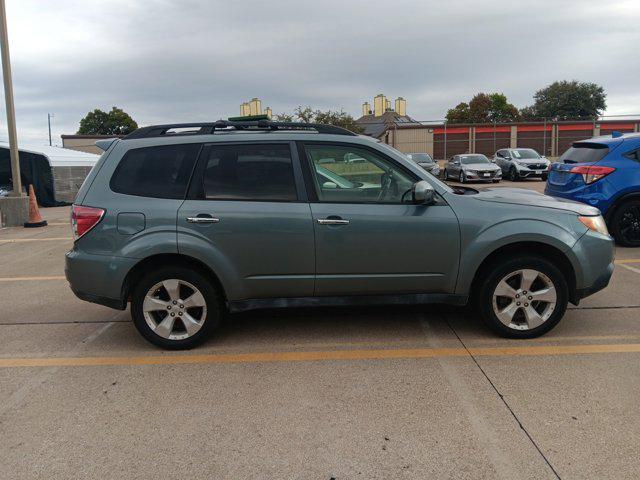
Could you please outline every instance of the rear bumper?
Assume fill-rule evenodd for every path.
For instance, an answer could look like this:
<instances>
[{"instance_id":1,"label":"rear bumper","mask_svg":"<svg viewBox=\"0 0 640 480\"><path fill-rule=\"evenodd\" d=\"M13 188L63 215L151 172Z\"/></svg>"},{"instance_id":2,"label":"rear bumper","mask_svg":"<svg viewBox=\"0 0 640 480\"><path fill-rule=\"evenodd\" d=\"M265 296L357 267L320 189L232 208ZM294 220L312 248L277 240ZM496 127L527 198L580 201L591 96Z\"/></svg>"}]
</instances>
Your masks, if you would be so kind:
<instances>
[{"instance_id":1,"label":"rear bumper","mask_svg":"<svg viewBox=\"0 0 640 480\"><path fill-rule=\"evenodd\" d=\"M137 260L121 257L89 254L75 250L71 250L65 254L65 274L71 289L76 296L82 300L103 305L112 308L122 310L126 308L127 300L123 293L125 280L129 271L135 264Z\"/></svg>"}]
</instances>

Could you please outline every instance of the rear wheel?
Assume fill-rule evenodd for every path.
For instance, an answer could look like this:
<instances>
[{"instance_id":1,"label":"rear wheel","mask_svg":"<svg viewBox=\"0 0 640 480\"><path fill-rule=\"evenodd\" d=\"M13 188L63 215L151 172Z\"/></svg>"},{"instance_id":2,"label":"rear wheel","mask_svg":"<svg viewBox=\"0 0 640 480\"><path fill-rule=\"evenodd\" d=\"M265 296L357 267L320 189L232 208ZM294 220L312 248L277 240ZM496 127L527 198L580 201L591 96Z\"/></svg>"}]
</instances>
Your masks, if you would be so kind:
<instances>
[{"instance_id":1,"label":"rear wheel","mask_svg":"<svg viewBox=\"0 0 640 480\"><path fill-rule=\"evenodd\" d=\"M532 338L540 336L552 329L562 318L566 310L568 298L568 288L567 281L562 272L550 262L540 257L531 256L503 260L486 272L477 297L478 305L484 321L492 330L502 336L513 338Z\"/></svg>"},{"instance_id":2,"label":"rear wheel","mask_svg":"<svg viewBox=\"0 0 640 480\"><path fill-rule=\"evenodd\" d=\"M186 349L200 344L220 322L222 308L219 296L209 280L199 272L179 267L168 266L147 274L136 286L132 295L131 312L134 324L143 337L159 347L170 349Z\"/></svg>"},{"instance_id":3,"label":"rear wheel","mask_svg":"<svg viewBox=\"0 0 640 480\"><path fill-rule=\"evenodd\" d=\"M619 245L627 247L640 247L640 200L632 200L623 204L616 209L611 221L611 233Z\"/></svg>"}]
</instances>

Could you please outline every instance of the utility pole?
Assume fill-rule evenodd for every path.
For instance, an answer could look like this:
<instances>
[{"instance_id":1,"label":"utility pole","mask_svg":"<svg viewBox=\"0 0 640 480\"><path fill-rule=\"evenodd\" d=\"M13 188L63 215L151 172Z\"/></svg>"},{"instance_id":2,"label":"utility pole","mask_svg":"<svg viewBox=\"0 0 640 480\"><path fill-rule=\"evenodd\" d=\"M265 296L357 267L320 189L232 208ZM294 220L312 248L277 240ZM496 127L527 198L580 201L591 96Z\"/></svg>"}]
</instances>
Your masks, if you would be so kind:
<instances>
[{"instance_id":1,"label":"utility pole","mask_svg":"<svg viewBox=\"0 0 640 480\"><path fill-rule=\"evenodd\" d=\"M49 113L47 114L48 118L48 129L49 141L49 145L52 146L51 124L51 118L54 117L54 114Z\"/></svg>"},{"instance_id":2,"label":"utility pole","mask_svg":"<svg viewBox=\"0 0 640 480\"><path fill-rule=\"evenodd\" d=\"M8 130L10 149L11 166L13 187L13 196L23 196L20 170L14 107L12 79L8 40L5 0L0 0L0 34L2 65Z\"/></svg>"}]
</instances>

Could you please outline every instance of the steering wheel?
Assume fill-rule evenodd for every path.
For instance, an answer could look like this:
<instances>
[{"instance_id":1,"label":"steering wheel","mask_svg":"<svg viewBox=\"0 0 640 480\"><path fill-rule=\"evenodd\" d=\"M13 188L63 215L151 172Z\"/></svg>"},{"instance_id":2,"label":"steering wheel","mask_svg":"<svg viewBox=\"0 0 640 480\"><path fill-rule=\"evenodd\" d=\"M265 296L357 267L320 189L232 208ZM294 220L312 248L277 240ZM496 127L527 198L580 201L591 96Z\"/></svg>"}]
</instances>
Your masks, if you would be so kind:
<instances>
[{"instance_id":1,"label":"steering wheel","mask_svg":"<svg viewBox=\"0 0 640 480\"><path fill-rule=\"evenodd\" d=\"M390 173L389 172L385 172L382 177L382 183L380 192L377 198L378 202L382 201L387 195L391 187L392 183L392 178Z\"/></svg>"}]
</instances>

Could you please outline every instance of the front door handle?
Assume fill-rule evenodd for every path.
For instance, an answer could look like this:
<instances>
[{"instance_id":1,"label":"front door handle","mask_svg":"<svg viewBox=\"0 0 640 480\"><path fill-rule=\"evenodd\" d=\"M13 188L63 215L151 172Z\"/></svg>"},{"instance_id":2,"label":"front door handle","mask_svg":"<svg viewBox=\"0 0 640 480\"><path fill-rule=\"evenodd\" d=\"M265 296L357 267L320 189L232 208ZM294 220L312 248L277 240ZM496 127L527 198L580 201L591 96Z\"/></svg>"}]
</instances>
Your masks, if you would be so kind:
<instances>
[{"instance_id":1,"label":"front door handle","mask_svg":"<svg viewBox=\"0 0 640 480\"><path fill-rule=\"evenodd\" d=\"M346 225L350 223L350 221L348 220L336 218L327 218L325 219L317 219L317 223L321 225Z\"/></svg>"},{"instance_id":2,"label":"front door handle","mask_svg":"<svg viewBox=\"0 0 640 480\"><path fill-rule=\"evenodd\" d=\"M197 216L195 217L187 217L187 219L186 219L188 223L203 224L219 223L221 219L208 216Z\"/></svg>"}]
</instances>

